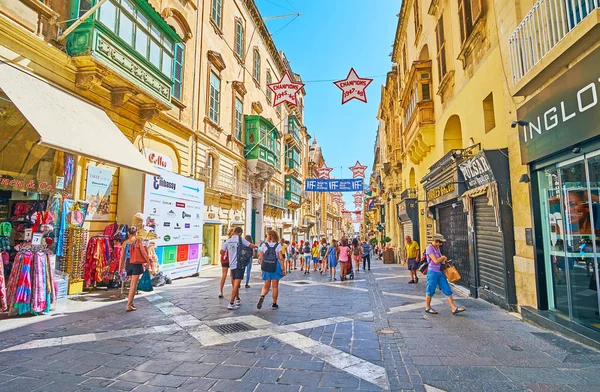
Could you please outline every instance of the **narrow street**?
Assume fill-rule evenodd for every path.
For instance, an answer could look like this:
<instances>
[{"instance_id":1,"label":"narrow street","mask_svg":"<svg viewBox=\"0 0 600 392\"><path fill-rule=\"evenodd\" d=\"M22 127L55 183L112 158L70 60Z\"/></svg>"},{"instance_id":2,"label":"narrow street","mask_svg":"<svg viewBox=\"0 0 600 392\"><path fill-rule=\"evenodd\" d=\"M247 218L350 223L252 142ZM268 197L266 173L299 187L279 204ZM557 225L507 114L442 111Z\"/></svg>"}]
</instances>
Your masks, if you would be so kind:
<instances>
[{"instance_id":1,"label":"narrow street","mask_svg":"<svg viewBox=\"0 0 600 392\"><path fill-rule=\"evenodd\" d=\"M468 311L454 318L440 296L433 300L438 316L423 313L425 282L408 285L408 273L404 266L383 264L376 260L370 272L359 271L354 281L330 282L317 272L306 275L296 271L282 280L278 310L272 310L269 296L262 310L255 309L261 285L258 266L254 266L249 290L242 288L242 307L234 312L226 309L227 300L217 298L220 269L205 269L198 278L182 279L137 299L138 312L125 313L125 302L116 302L109 294L71 297L50 315L32 319L2 320L0 363L0 391L171 391L353 391L357 390L474 391L600 391L600 353L530 325L486 302L456 295L459 304ZM68 312L75 307L83 311Z\"/></svg>"}]
</instances>

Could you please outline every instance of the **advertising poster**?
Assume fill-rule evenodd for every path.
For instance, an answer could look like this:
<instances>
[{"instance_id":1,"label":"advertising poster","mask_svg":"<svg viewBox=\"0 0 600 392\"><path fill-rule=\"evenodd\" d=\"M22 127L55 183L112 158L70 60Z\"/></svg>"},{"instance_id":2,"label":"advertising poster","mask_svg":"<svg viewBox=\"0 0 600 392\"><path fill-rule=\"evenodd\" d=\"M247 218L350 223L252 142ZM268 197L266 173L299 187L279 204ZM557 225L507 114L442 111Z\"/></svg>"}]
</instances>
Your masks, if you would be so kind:
<instances>
[{"instance_id":1,"label":"advertising poster","mask_svg":"<svg viewBox=\"0 0 600 392\"><path fill-rule=\"evenodd\" d=\"M88 166L87 172L86 191L86 200L89 204L88 213L88 220L109 220L112 187L113 175L113 171L109 169L105 169L94 166Z\"/></svg>"},{"instance_id":2,"label":"advertising poster","mask_svg":"<svg viewBox=\"0 0 600 392\"><path fill-rule=\"evenodd\" d=\"M166 275L172 278L188 276L197 273L200 265L199 249L203 241L204 183L159 168L160 176L146 175L144 202L144 214L152 219L156 234L158 238L154 241L157 246L157 254L161 271Z\"/></svg>"}]
</instances>

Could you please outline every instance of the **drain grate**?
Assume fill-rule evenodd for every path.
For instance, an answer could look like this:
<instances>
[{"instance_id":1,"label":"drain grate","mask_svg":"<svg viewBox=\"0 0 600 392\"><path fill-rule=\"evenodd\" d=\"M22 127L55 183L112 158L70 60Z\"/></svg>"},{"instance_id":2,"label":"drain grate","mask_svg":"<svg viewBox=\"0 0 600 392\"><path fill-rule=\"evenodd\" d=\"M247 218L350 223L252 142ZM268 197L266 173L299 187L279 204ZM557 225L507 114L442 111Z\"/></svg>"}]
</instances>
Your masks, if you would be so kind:
<instances>
[{"instance_id":1,"label":"drain grate","mask_svg":"<svg viewBox=\"0 0 600 392\"><path fill-rule=\"evenodd\" d=\"M223 334L228 334L253 330L257 329L245 323L230 323L232 324L227 324L215 326L211 327L218 332L219 332Z\"/></svg>"},{"instance_id":2,"label":"drain grate","mask_svg":"<svg viewBox=\"0 0 600 392\"><path fill-rule=\"evenodd\" d=\"M298 281L300 282L296 282L296 284L301 285L305 285L310 284L310 282L304 281Z\"/></svg>"},{"instance_id":3,"label":"drain grate","mask_svg":"<svg viewBox=\"0 0 600 392\"><path fill-rule=\"evenodd\" d=\"M524 349L518 346L512 345L508 345L509 348L514 351L524 351Z\"/></svg>"}]
</instances>

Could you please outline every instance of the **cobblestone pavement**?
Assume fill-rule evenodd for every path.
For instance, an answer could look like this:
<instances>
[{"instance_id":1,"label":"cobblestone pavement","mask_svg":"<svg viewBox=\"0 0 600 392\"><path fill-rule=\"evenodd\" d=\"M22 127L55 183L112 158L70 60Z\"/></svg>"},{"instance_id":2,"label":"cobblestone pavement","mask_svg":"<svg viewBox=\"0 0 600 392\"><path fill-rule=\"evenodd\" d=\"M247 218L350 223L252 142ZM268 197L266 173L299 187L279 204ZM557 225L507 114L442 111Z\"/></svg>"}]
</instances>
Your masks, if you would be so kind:
<instances>
[{"instance_id":1,"label":"cobblestone pavement","mask_svg":"<svg viewBox=\"0 0 600 392\"><path fill-rule=\"evenodd\" d=\"M237 391L402 391L600 391L600 353L522 322L515 317L484 301L458 297L457 302L468 311L455 317L440 297L433 302L440 315L423 314L424 278L416 285L407 284L408 274L404 267L375 261L371 272L359 272L354 281L332 283L317 272L306 276L296 271L281 281L279 309L272 311L268 297L262 310L255 309L261 285L256 265L249 290L242 288L242 307L234 312L226 309L227 300L217 298L219 269L207 269L197 278L183 279L136 300L138 312L124 313L124 302L117 303L107 295L88 295L80 308L89 310L66 313L59 310L36 319L0 320L0 391ZM247 330L236 332L227 329L234 322Z\"/></svg>"}]
</instances>

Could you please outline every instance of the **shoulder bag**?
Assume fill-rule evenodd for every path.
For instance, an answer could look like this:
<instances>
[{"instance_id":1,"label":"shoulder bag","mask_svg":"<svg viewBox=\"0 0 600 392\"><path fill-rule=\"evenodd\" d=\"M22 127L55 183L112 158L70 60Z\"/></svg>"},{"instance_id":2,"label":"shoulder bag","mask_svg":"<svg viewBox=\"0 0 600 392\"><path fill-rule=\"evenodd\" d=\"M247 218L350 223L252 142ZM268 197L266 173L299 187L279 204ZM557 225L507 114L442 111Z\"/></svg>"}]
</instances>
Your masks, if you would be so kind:
<instances>
[{"instance_id":1,"label":"shoulder bag","mask_svg":"<svg viewBox=\"0 0 600 392\"><path fill-rule=\"evenodd\" d=\"M150 263L150 259L148 253L148 251L146 247L140 239L136 239L136 241L131 245L130 254L130 264L141 264Z\"/></svg>"}]
</instances>

